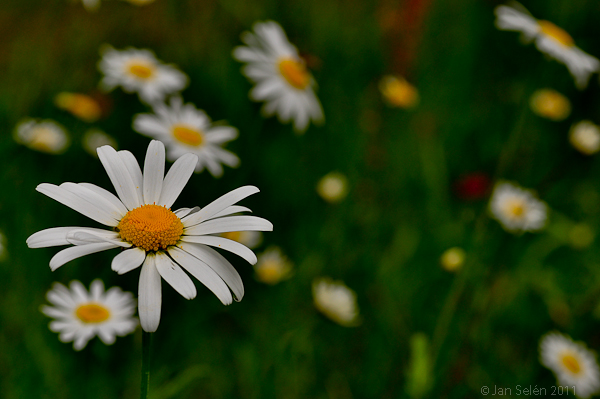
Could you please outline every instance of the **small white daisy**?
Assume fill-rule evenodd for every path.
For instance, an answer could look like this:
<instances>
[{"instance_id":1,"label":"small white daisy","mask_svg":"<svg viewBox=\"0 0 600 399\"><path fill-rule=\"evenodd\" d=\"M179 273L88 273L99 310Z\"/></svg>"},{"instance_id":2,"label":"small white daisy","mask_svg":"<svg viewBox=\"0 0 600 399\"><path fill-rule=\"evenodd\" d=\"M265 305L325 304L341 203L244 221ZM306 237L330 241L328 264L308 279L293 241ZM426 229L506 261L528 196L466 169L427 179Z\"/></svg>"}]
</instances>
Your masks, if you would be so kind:
<instances>
[{"instance_id":1,"label":"small white daisy","mask_svg":"<svg viewBox=\"0 0 600 399\"><path fill-rule=\"evenodd\" d=\"M137 318L133 317L135 310L135 301L131 292L124 292L118 287L113 287L105 292L103 282L97 279L92 282L88 293L82 283L75 280L70 283L70 290L65 286L56 282L46 296L48 300L53 306L42 305L41 311L47 316L56 319L49 324L50 331L60 333L59 338L62 342L73 342L74 349L78 351L84 348L90 339L97 335L107 345L114 344L116 336L124 336L134 331L138 324Z\"/></svg>"},{"instance_id":2,"label":"small white daisy","mask_svg":"<svg viewBox=\"0 0 600 399\"><path fill-rule=\"evenodd\" d=\"M195 171L200 172L206 167L214 177L220 177L223 173L222 164L232 167L237 167L241 160L235 155L221 147L226 143L238 137L238 130L232 126L212 124L210 119L205 112L196 108L194 104L188 103L184 105L181 98L175 97L171 99L170 106L159 104L154 107L155 114L139 114L134 117L133 128L140 133L161 141L167 146L167 159L173 161L186 153L192 153L198 156L198 162Z\"/></svg>"},{"instance_id":3,"label":"small white daisy","mask_svg":"<svg viewBox=\"0 0 600 399\"><path fill-rule=\"evenodd\" d=\"M346 176L338 172L330 172L319 180L317 187L317 193L326 201L332 203L337 203L343 200L347 196L348 190L348 182Z\"/></svg>"},{"instance_id":4,"label":"small white daisy","mask_svg":"<svg viewBox=\"0 0 600 399\"><path fill-rule=\"evenodd\" d=\"M585 120L579 122L571 127L569 134L569 140L573 147L585 155L591 155L597 153L600 149L600 128L589 120Z\"/></svg>"},{"instance_id":5,"label":"small white daisy","mask_svg":"<svg viewBox=\"0 0 600 399\"><path fill-rule=\"evenodd\" d=\"M333 281L328 278L318 278L313 281L312 288L314 303L317 309L329 318L339 324L343 326L349 327L358 325L360 321L356 295L354 291L349 288L341 281Z\"/></svg>"},{"instance_id":6,"label":"small white daisy","mask_svg":"<svg viewBox=\"0 0 600 399\"><path fill-rule=\"evenodd\" d=\"M292 264L286 256L284 255L279 247L271 246L261 254L258 255L258 262L254 265L255 275L258 281L272 285L276 284L283 280L288 279L292 273Z\"/></svg>"},{"instance_id":7,"label":"small white daisy","mask_svg":"<svg viewBox=\"0 0 600 399\"><path fill-rule=\"evenodd\" d=\"M188 85L188 77L174 66L164 64L156 58L155 54L151 50L130 48L120 51L108 46L103 46L100 51L102 57L98 64L98 68L105 75L100 82L100 87L107 92L118 86L122 87L125 92L132 93L137 92L141 101L151 104L163 101L167 95L179 92Z\"/></svg>"},{"instance_id":8,"label":"small white daisy","mask_svg":"<svg viewBox=\"0 0 600 399\"><path fill-rule=\"evenodd\" d=\"M286 123L292 118L295 130L300 134L306 130L311 120L315 123L321 123L324 119L321 105L314 91L316 84L311 74L307 71L304 60L300 57L295 46L289 42L285 33L280 25L273 21L254 23L253 32L244 32L240 38L248 46L239 46L234 49L233 55L236 60L247 63L241 71L256 85L249 94L253 101L265 101L262 111L267 117L276 114L282 123Z\"/></svg>"},{"instance_id":9,"label":"small white daisy","mask_svg":"<svg viewBox=\"0 0 600 399\"><path fill-rule=\"evenodd\" d=\"M109 145L116 149L117 145L115 139L101 130L96 128L91 128L86 131L83 137L82 142L83 147L91 156L97 157L97 149L105 145Z\"/></svg>"},{"instance_id":10,"label":"small white daisy","mask_svg":"<svg viewBox=\"0 0 600 399\"><path fill-rule=\"evenodd\" d=\"M57 227L40 231L27 238L28 247L33 248L72 245L56 254L50 261L50 270L55 270L71 260L93 253L116 248L122 249L112 260L112 269L121 275L141 266L138 307L142 328L149 333L155 331L159 325L161 309L161 277L187 300L196 297L196 288L184 269L206 286L226 305L233 301L232 292L238 302L243 297L244 289L240 276L230 263L210 245L236 254L253 264L257 261L255 253L239 243L215 235L223 232L248 230L271 231L273 227L269 221L255 216L230 216L250 209L234 204L259 191L255 186L244 186L225 194L204 207L182 208L173 212L171 207L192 175L197 163L197 155L185 154L175 162L164 177L165 148L161 142L153 140L147 150L143 172L133 155L127 151L115 151L110 145L98 148L98 155L119 197L106 190L89 183L64 183L59 186L47 183L39 184L36 190L96 221L107 226L110 230L81 227Z\"/></svg>"},{"instance_id":11,"label":"small white daisy","mask_svg":"<svg viewBox=\"0 0 600 399\"><path fill-rule=\"evenodd\" d=\"M514 233L528 231L534 231L542 229L545 225L547 217L547 205L542 201L536 198L530 191L526 190L507 182L503 182L497 184L493 191L490 203L490 210L494 218L499 221L506 231Z\"/></svg>"},{"instance_id":12,"label":"small white daisy","mask_svg":"<svg viewBox=\"0 0 600 399\"><path fill-rule=\"evenodd\" d=\"M571 36L561 28L550 22L536 19L521 5L514 2L512 7L504 5L496 7L495 11L497 28L501 30L516 31L521 32L526 41L534 41L538 50L565 64L574 78L576 86L581 89L586 87L591 75L600 69L600 60L586 53L576 46Z\"/></svg>"},{"instance_id":13,"label":"small white daisy","mask_svg":"<svg viewBox=\"0 0 600 399\"><path fill-rule=\"evenodd\" d=\"M575 387L575 393L577 397L586 398L600 392L600 370L598 366L595 353L588 349L584 344L575 342L568 336L555 332L550 332L542 337L540 341L540 360L541 364L553 371L558 381L558 385L564 386Z\"/></svg>"},{"instance_id":14,"label":"small white daisy","mask_svg":"<svg viewBox=\"0 0 600 399\"><path fill-rule=\"evenodd\" d=\"M231 240L236 241L252 249L256 248L262 243L263 237L262 233L259 231L238 231L232 232L221 233L220 236Z\"/></svg>"},{"instance_id":15,"label":"small white daisy","mask_svg":"<svg viewBox=\"0 0 600 399\"><path fill-rule=\"evenodd\" d=\"M65 129L55 121L51 120L45 120L39 121L29 118L20 122L16 127L14 133L14 137L15 141L29 148L34 150L51 154L60 154L67 150L70 143L70 139Z\"/></svg>"}]
</instances>

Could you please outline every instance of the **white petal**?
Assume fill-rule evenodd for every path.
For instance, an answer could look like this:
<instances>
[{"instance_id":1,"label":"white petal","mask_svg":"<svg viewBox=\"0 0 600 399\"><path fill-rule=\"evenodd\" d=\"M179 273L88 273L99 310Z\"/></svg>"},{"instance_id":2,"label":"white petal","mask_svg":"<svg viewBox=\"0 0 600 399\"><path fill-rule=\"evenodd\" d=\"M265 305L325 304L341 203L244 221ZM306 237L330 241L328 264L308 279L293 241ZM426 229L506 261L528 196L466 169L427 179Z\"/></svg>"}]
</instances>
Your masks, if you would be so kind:
<instances>
[{"instance_id":1,"label":"white petal","mask_svg":"<svg viewBox=\"0 0 600 399\"><path fill-rule=\"evenodd\" d=\"M113 258L111 265L112 270L119 274L123 274L128 272L140 266L144 261L146 257L146 252L142 249L138 247L136 247L123 251Z\"/></svg>"},{"instance_id":2,"label":"white petal","mask_svg":"<svg viewBox=\"0 0 600 399\"><path fill-rule=\"evenodd\" d=\"M90 288L90 299L95 302L99 302L102 298L102 295L105 289L102 280L98 279L96 279L91 283Z\"/></svg>"},{"instance_id":3,"label":"white petal","mask_svg":"<svg viewBox=\"0 0 600 399\"><path fill-rule=\"evenodd\" d=\"M115 207L112 202L99 195L95 192L81 185L69 182L61 183L60 187L78 196L101 210L109 217L111 217L118 223L124 215L120 212L119 208Z\"/></svg>"},{"instance_id":4,"label":"white petal","mask_svg":"<svg viewBox=\"0 0 600 399\"><path fill-rule=\"evenodd\" d=\"M139 206L144 205L143 186L143 179L142 172L139 165L137 161L131 152L124 150L116 152L123 161L133 181L137 195Z\"/></svg>"},{"instance_id":5,"label":"white petal","mask_svg":"<svg viewBox=\"0 0 600 399\"><path fill-rule=\"evenodd\" d=\"M115 232L97 229L83 228L70 230L67 236L67 240L74 245L85 245L93 243L98 243L105 242L126 248L132 247L132 244L124 241L120 238L118 233Z\"/></svg>"},{"instance_id":6,"label":"white petal","mask_svg":"<svg viewBox=\"0 0 600 399\"><path fill-rule=\"evenodd\" d=\"M71 315L72 311L68 311L64 309L52 307L51 306L43 305L40 310L41 310L42 314L43 312L46 316L57 319L62 319L69 318Z\"/></svg>"},{"instance_id":7,"label":"white petal","mask_svg":"<svg viewBox=\"0 0 600 399\"><path fill-rule=\"evenodd\" d=\"M139 287L138 310L141 325L144 331L149 332L155 332L160 322L162 296L161 289L161 278L156 268L155 261L155 254L149 253L146 257L140 274Z\"/></svg>"},{"instance_id":8,"label":"white petal","mask_svg":"<svg viewBox=\"0 0 600 399\"><path fill-rule=\"evenodd\" d=\"M173 212L180 218L182 218L192 213L198 212L200 209L199 207L196 207L192 208L181 208Z\"/></svg>"},{"instance_id":9,"label":"white petal","mask_svg":"<svg viewBox=\"0 0 600 399\"><path fill-rule=\"evenodd\" d=\"M245 212L252 212L249 208L241 206L234 205L229 207L228 207L209 218L207 219L213 219L238 213Z\"/></svg>"},{"instance_id":10,"label":"white petal","mask_svg":"<svg viewBox=\"0 0 600 399\"><path fill-rule=\"evenodd\" d=\"M144 164L143 183L143 195L145 204L155 204L159 202L161 192L163 183L165 160L165 151L164 144L159 141L153 140L148 147Z\"/></svg>"},{"instance_id":11,"label":"white petal","mask_svg":"<svg viewBox=\"0 0 600 399\"><path fill-rule=\"evenodd\" d=\"M108 191L104 189L93 184L87 183L78 183L78 185L85 187L99 195L103 197L107 200L110 201L113 206L119 210L121 217L125 215L128 211L124 204L115 195Z\"/></svg>"},{"instance_id":12,"label":"white petal","mask_svg":"<svg viewBox=\"0 0 600 399\"><path fill-rule=\"evenodd\" d=\"M95 244L82 245L78 246L70 247L59 252L50 260L50 267L52 271L56 270L58 268L68 262L77 258L90 254L118 247L119 246L109 243L93 243Z\"/></svg>"},{"instance_id":13,"label":"white petal","mask_svg":"<svg viewBox=\"0 0 600 399\"><path fill-rule=\"evenodd\" d=\"M197 163L198 163L198 158L196 155L188 153L179 158L171 167L164 179L162 190L158 204L170 208L177 198L187 183L193 173Z\"/></svg>"},{"instance_id":14,"label":"white petal","mask_svg":"<svg viewBox=\"0 0 600 399\"><path fill-rule=\"evenodd\" d=\"M125 206L130 210L140 206L140 200L138 197L136 186L133 179L128 170L128 169L123 160L113 148L107 145L97 149L98 156L106 171L119 197Z\"/></svg>"},{"instance_id":15,"label":"white petal","mask_svg":"<svg viewBox=\"0 0 600 399\"><path fill-rule=\"evenodd\" d=\"M255 264L257 260L256 256L252 250L240 243L223 237L213 236L182 236L180 240L187 242L203 244L223 249L233 253L243 258L251 264Z\"/></svg>"},{"instance_id":16,"label":"white petal","mask_svg":"<svg viewBox=\"0 0 600 399\"><path fill-rule=\"evenodd\" d=\"M217 296L222 303L226 305L231 304L233 299L230 290L223 280L214 270L199 259L195 257L183 250L177 247L169 247L168 251L171 257Z\"/></svg>"},{"instance_id":17,"label":"white petal","mask_svg":"<svg viewBox=\"0 0 600 399\"><path fill-rule=\"evenodd\" d=\"M40 231L35 233L29 237L26 241L29 248L40 248L65 245L70 245L70 242L66 240L67 233L71 230L80 228L78 227L59 227L57 228L51 228Z\"/></svg>"},{"instance_id":18,"label":"white petal","mask_svg":"<svg viewBox=\"0 0 600 399\"><path fill-rule=\"evenodd\" d=\"M244 231L272 231L273 227L272 223L265 219L253 216L230 216L216 219L212 219L201 223L191 227L186 227L184 230L184 234L189 235L195 235L214 234L227 232ZM186 225L184 220L184 226Z\"/></svg>"},{"instance_id":19,"label":"white petal","mask_svg":"<svg viewBox=\"0 0 600 399\"><path fill-rule=\"evenodd\" d=\"M192 281L186 273L163 252L156 252L156 267L161 276L180 294L187 299L193 299L196 295L196 289Z\"/></svg>"},{"instance_id":20,"label":"white petal","mask_svg":"<svg viewBox=\"0 0 600 399\"><path fill-rule=\"evenodd\" d=\"M177 247L181 249L197 258L206 264L218 274L230 288L235 296L237 301L241 300L244 294L244 290L243 283L236 269L221 255L216 251L202 244L186 243L181 242Z\"/></svg>"},{"instance_id":21,"label":"white petal","mask_svg":"<svg viewBox=\"0 0 600 399\"><path fill-rule=\"evenodd\" d=\"M197 224L204 220L208 219L230 206L247 197L260 191L257 187L251 186L243 186L228 193L218 198L196 213L187 217L182 220L184 226L192 226Z\"/></svg>"}]
</instances>

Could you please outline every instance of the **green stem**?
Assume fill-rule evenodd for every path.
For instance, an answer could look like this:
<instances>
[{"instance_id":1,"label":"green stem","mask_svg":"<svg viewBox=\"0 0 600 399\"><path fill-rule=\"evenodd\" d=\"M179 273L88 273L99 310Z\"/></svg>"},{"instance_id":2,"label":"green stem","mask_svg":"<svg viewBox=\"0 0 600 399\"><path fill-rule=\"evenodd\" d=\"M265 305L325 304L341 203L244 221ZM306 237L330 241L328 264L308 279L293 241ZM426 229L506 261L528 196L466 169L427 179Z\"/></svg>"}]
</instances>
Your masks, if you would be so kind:
<instances>
[{"instance_id":1,"label":"green stem","mask_svg":"<svg viewBox=\"0 0 600 399\"><path fill-rule=\"evenodd\" d=\"M140 399L147 399L149 387L150 372L151 352L152 337L152 333L147 332L143 331L142 344L142 357L141 380L141 392Z\"/></svg>"}]
</instances>

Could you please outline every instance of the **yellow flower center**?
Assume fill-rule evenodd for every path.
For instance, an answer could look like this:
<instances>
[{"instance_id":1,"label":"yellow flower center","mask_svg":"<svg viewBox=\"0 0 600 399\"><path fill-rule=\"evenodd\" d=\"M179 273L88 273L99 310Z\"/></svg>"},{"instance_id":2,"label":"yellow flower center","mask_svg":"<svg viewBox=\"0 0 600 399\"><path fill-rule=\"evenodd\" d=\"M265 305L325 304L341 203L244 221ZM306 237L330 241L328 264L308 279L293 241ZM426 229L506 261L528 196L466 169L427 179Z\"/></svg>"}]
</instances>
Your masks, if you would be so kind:
<instances>
[{"instance_id":1,"label":"yellow flower center","mask_svg":"<svg viewBox=\"0 0 600 399\"><path fill-rule=\"evenodd\" d=\"M570 114L571 108L569 100L561 94L551 89L542 89L537 91L532 95L530 104L533 111L539 115L555 121L559 121L565 119Z\"/></svg>"},{"instance_id":2,"label":"yellow flower center","mask_svg":"<svg viewBox=\"0 0 600 399\"><path fill-rule=\"evenodd\" d=\"M151 78L154 73L154 66L144 61L133 61L127 65L127 71L132 75L140 79L146 80Z\"/></svg>"},{"instance_id":3,"label":"yellow flower center","mask_svg":"<svg viewBox=\"0 0 600 399\"><path fill-rule=\"evenodd\" d=\"M574 41L570 35L566 31L552 23L548 21L539 20L538 22L541 33L546 36L551 38L562 45L569 47L574 46Z\"/></svg>"},{"instance_id":4,"label":"yellow flower center","mask_svg":"<svg viewBox=\"0 0 600 399\"><path fill-rule=\"evenodd\" d=\"M270 260L262 263L259 268L256 268L256 272L258 277L260 281L270 284L278 283L285 275L288 270L278 261Z\"/></svg>"},{"instance_id":5,"label":"yellow flower center","mask_svg":"<svg viewBox=\"0 0 600 399\"><path fill-rule=\"evenodd\" d=\"M570 354L566 354L562 356L561 361L565 368L574 374L578 374L581 370L581 366L579 360L574 356Z\"/></svg>"},{"instance_id":6,"label":"yellow flower center","mask_svg":"<svg viewBox=\"0 0 600 399\"><path fill-rule=\"evenodd\" d=\"M194 147L202 145L204 141L204 136L202 131L198 129L193 129L185 125L174 125L172 128L172 133L175 138L179 141L187 145L194 146Z\"/></svg>"},{"instance_id":7,"label":"yellow flower center","mask_svg":"<svg viewBox=\"0 0 600 399\"><path fill-rule=\"evenodd\" d=\"M515 199L508 201L508 202L505 209L509 216L515 218L520 218L524 216L525 210L525 204L520 200Z\"/></svg>"},{"instance_id":8,"label":"yellow flower center","mask_svg":"<svg viewBox=\"0 0 600 399\"><path fill-rule=\"evenodd\" d=\"M294 59L289 58L285 58L280 60L278 64L279 70L281 74L290 85L297 89L301 90L305 89L308 85L310 81L310 76L306 69L305 65L301 62Z\"/></svg>"},{"instance_id":9,"label":"yellow flower center","mask_svg":"<svg viewBox=\"0 0 600 399\"><path fill-rule=\"evenodd\" d=\"M60 108L69 111L74 115L86 121L92 122L97 120L101 115L101 109L98 103L92 98L86 95L74 93L59 93L55 99L56 105Z\"/></svg>"},{"instance_id":10,"label":"yellow flower center","mask_svg":"<svg viewBox=\"0 0 600 399\"><path fill-rule=\"evenodd\" d=\"M380 89L385 99L391 106L403 108L410 108L416 106L419 101L419 94L415 87L403 79L399 79L392 76L388 76L383 78L380 84Z\"/></svg>"},{"instance_id":11,"label":"yellow flower center","mask_svg":"<svg viewBox=\"0 0 600 399\"><path fill-rule=\"evenodd\" d=\"M102 322L106 320L110 317L110 313L108 309L102 305L97 303L86 303L88 304L81 305L77 308L75 314L82 322L87 323L98 323Z\"/></svg>"},{"instance_id":12,"label":"yellow flower center","mask_svg":"<svg viewBox=\"0 0 600 399\"><path fill-rule=\"evenodd\" d=\"M153 205L144 205L130 211L122 218L117 227L122 239L133 244L134 246L142 248L147 251L157 251L176 244L183 233L183 225L180 219L169 209L163 206Z\"/></svg>"},{"instance_id":13,"label":"yellow flower center","mask_svg":"<svg viewBox=\"0 0 600 399\"><path fill-rule=\"evenodd\" d=\"M29 144L30 147L40 151L51 153L55 153L60 149L59 145L61 138L59 134L53 130L45 127L36 127L32 134L32 137Z\"/></svg>"}]
</instances>

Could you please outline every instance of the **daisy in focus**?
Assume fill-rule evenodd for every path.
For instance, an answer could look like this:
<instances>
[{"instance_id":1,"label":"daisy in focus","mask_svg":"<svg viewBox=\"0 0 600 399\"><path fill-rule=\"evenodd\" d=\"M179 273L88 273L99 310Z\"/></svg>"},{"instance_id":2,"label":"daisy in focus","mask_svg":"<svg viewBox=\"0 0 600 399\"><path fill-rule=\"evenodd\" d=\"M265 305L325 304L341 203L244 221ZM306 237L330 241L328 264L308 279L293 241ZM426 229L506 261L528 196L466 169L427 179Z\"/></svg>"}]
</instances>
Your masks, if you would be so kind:
<instances>
[{"instance_id":1,"label":"daisy in focus","mask_svg":"<svg viewBox=\"0 0 600 399\"><path fill-rule=\"evenodd\" d=\"M170 106L159 104L154 107L155 114L139 114L134 117L132 128L142 134L163 142L167 148L167 159L173 161L186 153L194 153L198 158L198 162L194 171L200 172L206 168L215 177L221 177L223 173L222 164L232 167L239 167L240 160L235 154L222 148L224 144L238 137L238 132L236 128L230 126L213 124L204 111L198 109L191 103L183 104L180 97L171 98Z\"/></svg>"},{"instance_id":2,"label":"daisy in focus","mask_svg":"<svg viewBox=\"0 0 600 399\"><path fill-rule=\"evenodd\" d=\"M20 122L16 127L13 135L16 142L34 150L51 154L61 154L67 149L70 144L70 139L65 129L55 121L51 120L44 120L40 121L28 118Z\"/></svg>"},{"instance_id":3,"label":"daisy in focus","mask_svg":"<svg viewBox=\"0 0 600 399\"><path fill-rule=\"evenodd\" d=\"M340 325L348 327L357 326L360 322L356 294L341 281L333 281L328 278L318 278L313 281L312 288L314 304L317 309L326 316Z\"/></svg>"},{"instance_id":4,"label":"daisy in focus","mask_svg":"<svg viewBox=\"0 0 600 399\"><path fill-rule=\"evenodd\" d=\"M507 182L497 183L492 194L489 207L493 217L498 220L504 229L510 232L515 233L540 230L544 227L547 219L547 205L542 201L538 199L529 191Z\"/></svg>"},{"instance_id":5,"label":"daisy in focus","mask_svg":"<svg viewBox=\"0 0 600 399\"><path fill-rule=\"evenodd\" d=\"M319 180L317 187L317 193L326 201L330 203L337 203L342 201L348 194L348 182L346 176L338 172L330 172Z\"/></svg>"},{"instance_id":6,"label":"daisy in focus","mask_svg":"<svg viewBox=\"0 0 600 399\"><path fill-rule=\"evenodd\" d=\"M96 279L91 284L89 293L81 282L75 280L71 282L69 288L59 283L55 283L52 289L46 294L47 299L53 306L43 305L41 310L45 315L54 319L49 326L51 331L60 333L59 338L61 342L73 342L74 349L78 351L84 348L90 339L97 335L106 345L114 344L116 336L124 336L134 331L138 324L137 318L133 317L135 310L135 301L131 292L124 292L118 287L113 287L106 291L102 280Z\"/></svg>"},{"instance_id":7,"label":"daisy in focus","mask_svg":"<svg viewBox=\"0 0 600 399\"><path fill-rule=\"evenodd\" d=\"M262 233L259 231L238 231L232 232L221 233L220 236L240 243L249 248L253 249L257 247L262 243L263 237Z\"/></svg>"},{"instance_id":8,"label":"daisy in focus","mask_svg":"<svg viewBox=\"0 0 600 399\"><path fill-rule=\"evenodd\" d=\"M404 78L388 75L382 78L379 84L379 89L382 94L384 99L389 106L408 109L416 106L419 102L419 94L416 88L409 83Z\"/></svg>"},{"instance_id":9,"label":"daisy in focus","mask_svg":"<svg viewBox=\"0 0 600 399\"><path fill-rule=\"evenodd\" d=\"M151 50L130 48L120 51L109 46L104 46L101 50L101 59L98 64L98 69L105 75L100 82L100 88L106 91L110 91L120 85L126 93L138 93L140 100L151 105L163 101L166 96L183 90L188 85L188 77L174 66L165 64L158 60Z\"/></svg>"},{"instance_id":10,"label":"daisy in focus","mask_svg":"<svg viewBox=\"0 0 600 399\"><path fill-rule=\"evenodd\" d=\"M530 98L530 107L533 112L539 116L555 121L561 121L567 118L571 111L571 104L567 97L556 91L551 89L541 89L535 91Z\"/></svg>"},{"instance_id":11,"label":"daisy in focus","mask_svg":"<svg viewBox=\"0 0 600 399\"><path fill-rule=\"evenodd\" d=\"M267 249L263 253L258 255L258 261L254 266L256 279L261 282L272 285L276 284L283 280L288 279L292 274L292 264L286 256L284 255L279 247L272 246Z\"/></svg>"},{"instance_id":12,"label":"daisy in focus","mask_svg":"<svg viewBox=\"0 0 600 399\"><path fill-rule=\"evenodd\" d=\"M575 395L582 398L587 398L600 392L600 370L598 366L595 353L588 349L584 344L575 342L567 336L554 331L543 336L540 341L540 363L555 373L559 385L564 386L574 387Z\"/></svg>"},{"instance_id":13,"label":"daisy in focus","mask_svg":"<svg viewBox=\"0 0 600 399\"><path fill-rule=\"evenodd\" d=\"M571 127L569 134L569 141L574 148L586 155L591 155L597 153L600 149L600 127L599 127L590 121L586 120L579 122Z\"/></svg>"},{"instance_id":14,"label":"daisy in focus","mask_svg":"<svg viewBox=\"0 0 600 399\"><path fill-rule=\"evenodd\" d=\"M306 68L304 60L299 56L297 48L289 42L285 33L280 25L273 21L258 22L253 25L253 32L244 32L241 37L246 46L239 46L234 49L233 56L238 61L246 63L241 72L256 85L250 92L251 99L255 101L266 101L262 109L266 117L276 114L283 124L293 119L294 130L299 133L303 133L308 127L310 120L317 124L323 122L324 117L321 105L314 91L316 84L311 74Z\"/></svg>"},{"instance_id":15,"label":"daisy in focus","mask_svg":"<svg viewBox=\"0 0 600 399\"><path fill-rule=\"evenodd\" d=\"M117 145L115 139L101 130L96 128L91 128L86 131L82 139L82 143L84 150L94 157L97 157L97 149L105 145L109 145L116 149Z\"/></svg>"},{"instance_id":16,"label":"daisy in focus","mask_svg":"<svg viewBox=\"0 0 600 399\"><path fill-rule=\"evenodd\" d=\"M250 209L234 204L259 191L255 186L244 186L225 194L204 207L182 208L171 212L171 207L193 173L198 161L194 154L185 154L175 162L164 177L165 149L161 142L153 140L148 147L143 172L133 155L127 151L115 151L110 145L98 148L98 155L119 197L104 189L89 183L64 183L59 186L42 183L35 190L110 228L109 230L83 227L63 227L51 228L35 233L27 239L27 245L32 248L72 245L57 253L50 261L50 267L53 271L72 260L93 253L116 248L122 249L112 260L112 269L119 274L126 273L141 266L139 285L138 310L142 327L147 333L156 331L160 320L162 295L161 277L186 299L194 299L197 290L185 270L207 287L226 305L243 298L244 290L240 276L230 263L211 246L232 252L253 264L257 261L255 254L242 244L215 235L223 232L248 230L271 231L273 227L269 221L258 217L235 215Z\"/></svg>"},{"instance_id":17,"label":"daisy in focus","mask_svg":"<svg viewBox=\"0 0 600 399\"><path fill-rule=\"evenodd\" d=\"M86 122L95 122L102 116L102 110L98 102L91 97L85 94L62 92L57 95L54 99L55 105L59 108L67 111L78 118Z\"/></svg>"},{"instance_id":18,"label":"daisy in focus","mask_svg":"<svg viewBox=\"0 0 600 399\"><path fill-rule=\"evenodd\" d=\"M566 65L574 79L577 87L581 89L586 87L591 75L600 69L600 60L586 53L576 46L571 36L561 28L550 22L534 18L524 7L517 3L513 3L513 7L502 5L495 8L496 18L496 27L501 30L516 31L521 32L526 41L534 41L538 50Z\"/></svg>"}]
</instances>

